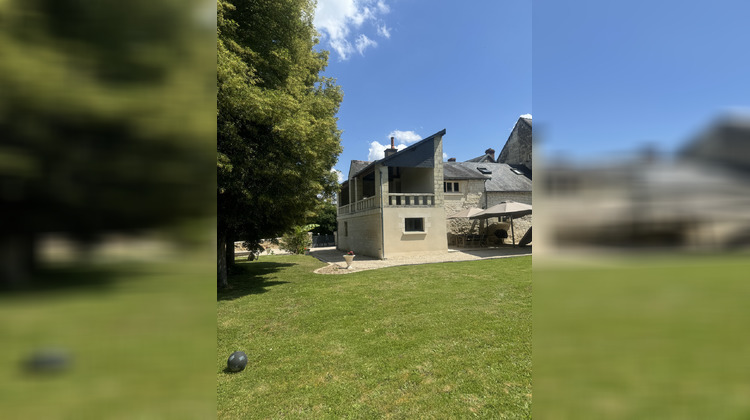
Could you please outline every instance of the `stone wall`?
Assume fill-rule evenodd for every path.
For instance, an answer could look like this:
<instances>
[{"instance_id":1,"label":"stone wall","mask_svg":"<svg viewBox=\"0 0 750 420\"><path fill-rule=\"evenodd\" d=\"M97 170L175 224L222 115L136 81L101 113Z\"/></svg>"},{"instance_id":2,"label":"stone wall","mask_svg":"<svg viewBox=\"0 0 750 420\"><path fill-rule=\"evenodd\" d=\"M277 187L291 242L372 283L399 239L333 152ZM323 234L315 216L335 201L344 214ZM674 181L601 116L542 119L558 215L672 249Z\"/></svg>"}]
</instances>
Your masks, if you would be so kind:
<instances>
[{"instance_id":1,"label":"stone wall","mask_svg":"<svg viewBox=\"0 0 750 420\"><path fill-rule=\"evenodd\" d=\"M457 213L463 209L471 207L481 208L485 208L484 180L459 180L461 193L445 193L445 212L446 216ZM532 196L531 192L488 192L486 197L487 207L490 207L504 201L510 200L531 205L532 203ZM461 218L457 219L446 219L446 229L449 234L464 234L472 231L477 232L479 228L479 221L466 218ZM516 233L521 232L521 235L516 235L517 242L531 225L531 214L518 220L514 225ZM510 243L510 239L506 242Z\"/></svg>"},{"instance_id":2,"label":"stone wall","mask_svg":"<svg viewBox=\"0 0 750 420\"><path fill-rule=\"evenodd\" d=\"M519 119L510 136L497 159L497 163L517 164L521 164L530 169L532 168L532 129L527 123Z\"/></svg>"}]
</instances>

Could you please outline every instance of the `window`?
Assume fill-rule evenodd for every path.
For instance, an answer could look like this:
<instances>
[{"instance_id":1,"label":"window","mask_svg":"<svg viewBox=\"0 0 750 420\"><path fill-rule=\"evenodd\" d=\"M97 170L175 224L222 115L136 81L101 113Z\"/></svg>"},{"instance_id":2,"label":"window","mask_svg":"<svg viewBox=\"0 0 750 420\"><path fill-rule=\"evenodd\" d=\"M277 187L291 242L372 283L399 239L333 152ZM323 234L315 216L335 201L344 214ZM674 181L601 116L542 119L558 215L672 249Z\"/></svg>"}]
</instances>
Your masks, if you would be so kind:
<instances>
[{"instance_id":1,"label":"window","mask_svg":"<svg viewBox=\"0 0 750 420\"><path fill-rule=\"evenodd\" d=\"M424 232L424 218L405 218L405 232Z\"/></svg>"},{"instance_id":2,"label":"window","mask_svg":"<svg viewBox=\"0 0 750 420\"><path fill-rule=\"evenodd\" d=\"M477 170L481 173L485 175L493 174L492 173L492 171L487 169L486 167L477 167Z\"/></svg>"},{"instance_id":3,"label":"window","mask_svg":"<svg viewBox=\"0 0 750 420\"><path fill-rule=\"evenodd\" d=\"M444 182L444 192L453 192L457 193L460 192L459 187L459 183L457 182Z\"/></svg>"}]
</instances>

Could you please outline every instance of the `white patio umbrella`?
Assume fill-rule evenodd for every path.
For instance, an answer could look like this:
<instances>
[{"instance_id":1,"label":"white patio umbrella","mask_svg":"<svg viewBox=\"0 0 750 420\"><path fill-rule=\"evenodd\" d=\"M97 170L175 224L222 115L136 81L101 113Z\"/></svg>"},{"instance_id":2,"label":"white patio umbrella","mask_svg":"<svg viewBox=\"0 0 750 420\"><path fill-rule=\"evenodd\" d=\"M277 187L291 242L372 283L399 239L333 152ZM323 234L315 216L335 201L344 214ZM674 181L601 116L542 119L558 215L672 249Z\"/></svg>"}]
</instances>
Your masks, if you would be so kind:
<instances>
[{"instance_id":1,"label":"white patio umbrella","mask_svg":"<svg viewBox=\"0 0 750 420\"><path fill-rule=\"evenodd\" d=\"M532 206L530 205L509 200L510 201L504 201L470 217L472 219L485 219L495 217L509 216L511 220L511 229L513 244L515 245L513 218L532 214Z\"/></svg>"},{"instance_id":2,"label":"white patio umbrella","mask_svg":"<svg viewBox=\"0 0 750 420\"><path fill-rule=\"evenodd\" d=\"M469 218L483 211L484 210L479 208L473 207L468 207L470 208L465 208L458 212L447 217L448 219L463 218Z\"/></svg>"}]
</instances>

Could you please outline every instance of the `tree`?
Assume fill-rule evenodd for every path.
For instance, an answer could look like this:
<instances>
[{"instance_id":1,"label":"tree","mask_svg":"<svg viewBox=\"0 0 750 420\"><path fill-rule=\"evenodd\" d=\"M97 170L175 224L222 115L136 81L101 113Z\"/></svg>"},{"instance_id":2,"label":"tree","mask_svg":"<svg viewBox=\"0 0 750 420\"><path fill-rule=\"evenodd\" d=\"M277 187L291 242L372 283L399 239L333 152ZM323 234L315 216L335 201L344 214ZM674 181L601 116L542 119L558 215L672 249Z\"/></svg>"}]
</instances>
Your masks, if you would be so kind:
<instances>
[{"instance_id":1,"label":"tree","mask_svg":"<svg viewBox=\"0 0 750 420\"><path fill-rule=\"evenodd\" d=\"M227 287L227 269L233 262L233 243L237 238L256 243L263 238L275 237L308 220L320 194L331 196L337 188L337 177L331 170L341 149L336 115L343 95L335 80L320 75L327 65L328 53L314 48L319 39L312 22L315 3L309 0L271 0L238 2L235 6L224 0L218 0L217 31L218 39L217 96L217 152L218 222L217 277L218 287Z\"/></svg>"},{"instance_id":2,"label":"tree","mask_svg":"<svg viewBox=\"0 0 750 420\"><path fill-rule=\"evenodd\" d=\"M0 28L0 181L0 207L3 215L0 232L0 284L20 284L27 280L34 265L35 238L49 232L64 233L83 242L93 242L102 232L130 232L162 226L182 217L208 215L215 211L212 162L214 134L212 102L215 92L212 67L202 64L212 56L204 40L213 29L195 19L198 1L113 1L82 2L78 0L10 0L0 3L3 24Z\"/></svg>"},{"instance_id":3,"label":"tree","mask_svg":"<svg viewBox=\"0 0 750 420\"><path fill-rule=\"evenodd\" d=\"M321 200L313 218L311 223L318 225L317 227L312 230L313 234L320 235L332 235L337 229L337 209L335 204L328 200Z\"/></svg>"}]
</instances>

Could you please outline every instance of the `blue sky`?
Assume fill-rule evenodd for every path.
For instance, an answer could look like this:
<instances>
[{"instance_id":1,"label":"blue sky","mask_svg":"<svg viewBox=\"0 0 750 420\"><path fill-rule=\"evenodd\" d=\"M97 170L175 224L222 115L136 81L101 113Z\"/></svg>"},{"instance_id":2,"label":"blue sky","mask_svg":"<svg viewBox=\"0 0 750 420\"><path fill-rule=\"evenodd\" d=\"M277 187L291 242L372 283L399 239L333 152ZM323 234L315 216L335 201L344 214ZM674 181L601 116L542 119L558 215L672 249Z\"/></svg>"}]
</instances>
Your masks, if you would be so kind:
<instances>
[{"instance_id":1,"label":"blue sky","mask_svg":"<svg viewBox=\"0 0 750 420\"><path fill-rule=\"evenodd\" d=\"M415 0L319 0L315 23L322 36L320 47L331 51L326 76L335 78L344 91L344 99L338 116L344 150L335 168L347 175L350 161L372 158L371 151L381 151L390 143L389 136L395 135L397 144L406 145L446 128L443 146L445 154L461 161L481 155L491 146L499 154L519 116L531 113L531 2L527 0L468 2Z\"/></svg>"},{"instance_id":2,"label":"blue sky","mask_svg":"<svg viewBox=\"0 0 750 420\"><path fill-rule=\"evenodd\" d=\"M534 134L535 147L549 157L563 156L574 161L594 161L603 156L616 158L649 143L668 155L713 121L721 113L750 105L750 55L747 44L750 39L750 2L721 0L692 2L631 0L627 1L533 0L533 78Z\"/></svg>"}]
</instances>

